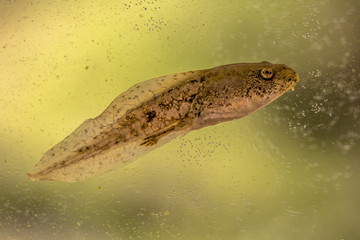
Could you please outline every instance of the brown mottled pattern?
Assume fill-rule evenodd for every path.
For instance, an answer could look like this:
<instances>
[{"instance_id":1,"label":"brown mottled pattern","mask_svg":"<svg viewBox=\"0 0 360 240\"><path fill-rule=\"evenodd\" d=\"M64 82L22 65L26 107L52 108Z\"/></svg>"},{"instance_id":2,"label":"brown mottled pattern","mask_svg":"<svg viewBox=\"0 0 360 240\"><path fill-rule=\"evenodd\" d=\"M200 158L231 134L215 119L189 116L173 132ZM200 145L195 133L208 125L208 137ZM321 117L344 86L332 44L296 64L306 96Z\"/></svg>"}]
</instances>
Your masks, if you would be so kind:
<instances>
[{"instance_id":1,"label":"brown mottled pattern","mask_svg":"<svg viewBox=\"0 0 360 240\"><path fill-rule=\"evenodd\" d=\"M34 180L48 179L62 181L76 181L126 164L129 160L124 159L116 160L121 155L131 158L142 154L134 152L140 149L144 153L153 149L158 145L158 141L173 133L180 132L185 133L196 129L245 116L268 104L294 86L299 80L296 72L284 65L263 62L248 64L234 64L217 67L212 69L195 71L156 78L137 85L121 95L97 118L89 120L83 124L69 136L49 151L29 175ZM270 69L271 75L262 78L261 71L265 68ZM134 146L133 152L128 152L127 146ZM138 93L145 94L142 100ZM83 161L90 161L88 167ZM163 142L169 141L174 137L170 137ZM101 160L102 154L106 160ZM145 84L151 86L146 89ZM111 155L114 150L115 157ZM72 169L67 172L67 168Z\"/></svg>"}]
</instances>

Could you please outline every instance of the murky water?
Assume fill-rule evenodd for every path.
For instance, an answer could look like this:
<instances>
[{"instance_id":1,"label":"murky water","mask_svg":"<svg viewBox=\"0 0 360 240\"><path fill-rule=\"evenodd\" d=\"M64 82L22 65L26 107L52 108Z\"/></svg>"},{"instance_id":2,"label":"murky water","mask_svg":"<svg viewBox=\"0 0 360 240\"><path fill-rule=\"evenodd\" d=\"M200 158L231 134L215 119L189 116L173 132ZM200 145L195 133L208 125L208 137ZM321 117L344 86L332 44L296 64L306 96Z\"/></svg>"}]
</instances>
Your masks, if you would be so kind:
<instances>
[{"instance_id":1,"label":"murky water","mask_svg":"<svg viewBox=\"0 0 360 240\"><path fill-rule=\"evenodd\" d=\"M0 239L282 239L359 239L360 193L359 161L360 151L360 18L358 14L360 3L354 0L286 1L167 1L163 0L137 1L0 1L0 3L0 206ZM264 60L288 65L299 73L300 81L293 92L289 92L270 105L248 117L195 131L182 138L178 138L125 167L78 183L33 182L25 175L47 150L65 137L86 119L97 116L119 94L138 82L162 75L238 62L259 62Z\"/></svg>"}]
</instances>

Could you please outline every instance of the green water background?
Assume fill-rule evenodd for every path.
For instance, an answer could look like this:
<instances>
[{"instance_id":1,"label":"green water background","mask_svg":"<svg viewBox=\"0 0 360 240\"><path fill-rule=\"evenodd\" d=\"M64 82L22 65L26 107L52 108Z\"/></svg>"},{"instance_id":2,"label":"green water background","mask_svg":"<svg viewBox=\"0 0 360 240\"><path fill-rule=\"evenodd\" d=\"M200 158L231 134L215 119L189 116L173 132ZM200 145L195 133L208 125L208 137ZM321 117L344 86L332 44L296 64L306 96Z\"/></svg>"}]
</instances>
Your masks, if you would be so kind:
<instances>
[{"instance_id":1,"label":"green water background","mask_svg":"<svg viewBox=\"0 0 360 240\"><path fill-rule=\"evenodd\" d=\"M251 240L274 239L360 239L360 203L360 63L359 55L360 43L360 2L356 0L285 1L255 0L226 1L198 0L169 1L161 0L72 1L46 0L39 1L1 0L0 8L0 239L240 239ZM298 71L301 80L294 92L289 92L270 105L248 117L199 130L175 140L121 169L77 183L33 182L25 175L48 149L68 135L85 120L102 112L115 97L135 84L153 77L237 62L259 62L264 60L285 64Z\"/></svg>"}]
</instances>

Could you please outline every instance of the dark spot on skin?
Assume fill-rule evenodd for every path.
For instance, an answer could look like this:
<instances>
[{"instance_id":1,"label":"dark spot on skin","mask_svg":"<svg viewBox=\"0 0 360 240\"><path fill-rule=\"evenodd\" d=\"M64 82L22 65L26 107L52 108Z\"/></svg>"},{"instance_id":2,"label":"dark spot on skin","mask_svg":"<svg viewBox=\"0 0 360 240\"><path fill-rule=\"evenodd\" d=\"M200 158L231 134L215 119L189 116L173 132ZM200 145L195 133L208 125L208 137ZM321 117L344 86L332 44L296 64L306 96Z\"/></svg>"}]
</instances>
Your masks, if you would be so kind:
<instances>
[{"instance_id":1,"label":"dark spot on skin","mask_svg":"<svg viewBox=\"0 0 360 240\"><path fill-rule=\"evenodd\" d=\"M156 112L154 111L150 111L145 113L146 119L147 122L151 122L156 116Z\"/></svg>"},{"instance_id":2,"label":"dark spot on skin","mask_svg":"<svg viewBox=\"0 0 360 240\"><path fill-rule=\"evenodd\" d=\"M166 104L162 102L162 103L159 104L159 107L163 109L167 109L167 110L171 108L170 102L169 104Z\"/></svg>"},{"instance_id":3,"label":"dark spot on skin","mask_svg":"<svg viewBox=\"0 0 360 240\"><path fill-rule=\"evenodd\" d=\"M187 99L187 102L188 100L191 104L192 102L196 96L196 94L192 94L194 95L190 95Z\"/></svg>"},{"instance_id":4,"label":"dark spot on skin","mask_svg":"<svg viewBox=\"0 0 360 240\"><path fill-rule=\"evenodd\" d=\"M250 90L252 89L248 88L246 91L245 96L248 97L250 96Z\"/></svg>"},{"instance_id":5,"label":"dark spot on skin","mask_svg":"<svg viewBox=\"0 0 360 240\"><path fill-rule=\"evenodd\" d=\"M201 110L200 106L195 106L194 109L193 113L195 117L199 117L201 114L202 108Z\"/></svg>"}]
</instances>

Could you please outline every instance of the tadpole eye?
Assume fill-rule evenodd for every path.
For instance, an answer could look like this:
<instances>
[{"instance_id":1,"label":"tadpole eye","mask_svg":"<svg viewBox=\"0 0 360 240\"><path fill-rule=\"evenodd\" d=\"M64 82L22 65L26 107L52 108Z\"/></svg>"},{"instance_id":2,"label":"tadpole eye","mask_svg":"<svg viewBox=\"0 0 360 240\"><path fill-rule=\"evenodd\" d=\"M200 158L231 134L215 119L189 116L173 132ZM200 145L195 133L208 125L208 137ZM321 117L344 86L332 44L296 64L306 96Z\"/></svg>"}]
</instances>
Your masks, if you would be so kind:
<instances>
[{"instance_id":1,"label":"tadpole eye","mask_svg":"<svg viewBox=\"0 0 360 240\"><path fill-rule=\"evenodd\" d=\"M272 69L268 68L263 68L260 73L261 73L261 76L262 78L267 80L272 78L273 77L273 73Z\"/></svg>"}]
</instances>

